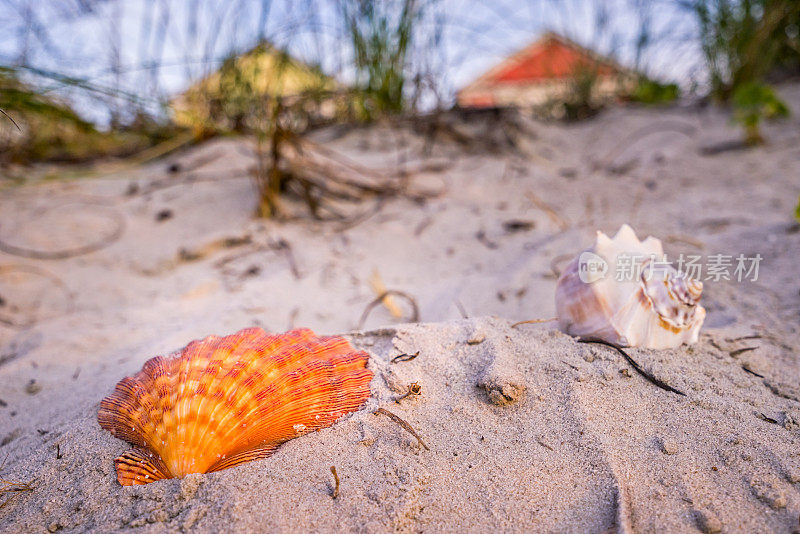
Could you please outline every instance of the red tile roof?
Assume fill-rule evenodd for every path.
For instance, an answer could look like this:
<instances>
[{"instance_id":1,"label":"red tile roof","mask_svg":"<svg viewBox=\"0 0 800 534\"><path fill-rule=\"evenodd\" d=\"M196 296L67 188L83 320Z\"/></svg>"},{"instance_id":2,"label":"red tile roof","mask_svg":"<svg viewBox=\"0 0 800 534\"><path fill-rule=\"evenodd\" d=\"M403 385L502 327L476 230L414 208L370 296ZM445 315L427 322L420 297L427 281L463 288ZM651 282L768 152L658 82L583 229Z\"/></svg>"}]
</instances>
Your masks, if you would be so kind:
<instances>
[{"instance_id":1,"label":"red tile roof","mask_svg":"<svg viewBox=\"0 0 800 534\"><path fill-rule=\"evenodd\" d=\"M551 37L541 42L537 43L520 53L512 62L491 75L485 81L489 83L525 83L572 77L581 67L594 68L599 76L606 76L618 74L619 70L609 63L594 57L588 52L568 44L557 38Z\"/></svg>"},{"instance_id":2,"label":"red tile roof","mask_svg":"<svg viewBox=\"0 0 800 534\"><path fill-rule=\"evenodd\" d=\"M628 70L613 61L577 44L555 33L549 32L523 50L504 60L484 74L464 89L479 87L485 88L502 84L535 84L551 80L573 77L581 67L589 67L595 70L598 76L605 77L624 73Z\"/></svg>"}]
</instances>

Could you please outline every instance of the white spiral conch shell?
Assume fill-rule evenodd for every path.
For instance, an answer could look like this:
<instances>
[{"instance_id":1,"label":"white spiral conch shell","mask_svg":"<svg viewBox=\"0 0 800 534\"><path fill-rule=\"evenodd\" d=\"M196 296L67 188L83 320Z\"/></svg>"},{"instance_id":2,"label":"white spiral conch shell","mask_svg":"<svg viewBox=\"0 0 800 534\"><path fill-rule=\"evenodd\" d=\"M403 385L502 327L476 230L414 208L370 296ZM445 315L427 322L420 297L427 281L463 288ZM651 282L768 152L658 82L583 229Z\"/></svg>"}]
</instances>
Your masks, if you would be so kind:
<instances>
[{"instance_id":1,"label":"white spiral conch shell","mask_svg":"<svg viewBox=\"0 0 800 534\"><path fill-rule=\"evenodd\" d=\"M560 329L570 335L606 341L621 346L661 349L677 347L684 343L695 343L706 314L705 309L698 304L702 291L702 282L688 278L666 262L660 240L651 236L640 242L631 226L624 224L612 239L598 230L595 245L572 260L558 280L556 291L556 305Z\"/></svg>"}]
</instances>

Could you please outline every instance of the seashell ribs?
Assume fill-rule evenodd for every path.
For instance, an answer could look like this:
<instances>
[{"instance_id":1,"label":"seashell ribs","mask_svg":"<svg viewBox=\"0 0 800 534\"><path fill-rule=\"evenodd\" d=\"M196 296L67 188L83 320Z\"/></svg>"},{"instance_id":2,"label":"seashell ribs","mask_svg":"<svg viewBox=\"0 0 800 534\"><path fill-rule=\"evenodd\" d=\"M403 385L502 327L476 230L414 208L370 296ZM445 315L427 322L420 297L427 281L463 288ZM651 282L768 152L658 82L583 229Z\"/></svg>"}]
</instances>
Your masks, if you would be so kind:
<instances>
[{"instance_id":1,"label":"seashell ribs","mask_svg":"<svg viewBox=\"0 0 800 534\"><path fill-rule=\"evenodd\" d=\"M269 456L282 443L297 436L329 426L341 417L362 407L368 398L372 373L367 369L368 353L354 349L347 340L339 337L318 337L309 329L298 329L282 334L267 334L259 328L250 328L226 337L211 336L191 343L173 356L151 358L135 376L121 379L112 394L102 400L98 414L99 426L136 447L115 460L118 481L123 485L143 484L158 480L221 470L244 462Z\"/></svg>"},{"instance_id":2,"label":"seashell ribs","mask_svg":"<svg viewBox=\"0 0 800 534\"><path fill-rule=\"evenodd\" d=\"M684 343L695 343L706 314L705 310L699 303L703 287L701 282L689 278L666 262L660 240L650 237L640 242L630 225L623 225L612 239L598 231L595 246L574 258L559 278L556 289L556 305L560 329L570 335L598 339L619 345L660 349L677 347ZM621 277L619 267L625 267Z\"/></svg>"}]
</instances>

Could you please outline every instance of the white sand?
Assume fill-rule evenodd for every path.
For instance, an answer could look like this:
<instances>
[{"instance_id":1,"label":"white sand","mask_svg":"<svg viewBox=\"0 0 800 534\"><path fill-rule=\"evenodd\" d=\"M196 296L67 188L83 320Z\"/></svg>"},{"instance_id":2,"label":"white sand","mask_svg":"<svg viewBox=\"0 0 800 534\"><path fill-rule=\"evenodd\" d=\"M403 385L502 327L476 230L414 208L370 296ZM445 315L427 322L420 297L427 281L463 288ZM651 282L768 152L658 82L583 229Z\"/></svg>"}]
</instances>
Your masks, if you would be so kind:
<instances>
[{"instance_id":1,"label":"white sand","mask_svg":"<svg viewBox=\"0 0 800 534\"><path fill-rule=\"evenodd\" d=\"M121 239L103 250L67 259L28 259L0 252L0 336L0 461L7 456L0 478L31 482L33 489L0 508L0 531L200 530L437 531L502 529L509 531L792 531L800 516L800 364L798 360L800 231L790 218L800 190L800 87L787 87L795 117L765 129L770 146L703 157L697 148L739 136L724 114L712 109L619 109L575 126L531 125L536 135L520 141L526 156L467 152L453 144L436 145L431 158L453 162L444 173L416 176L417 186L448 191L422 205L396 198L362 223L342 232L332 223L253 221L253 189L245 171L252 163L246 140L215 140L169 161L99 179L50 182L0 191L0 240L17 246L50 251L82 246L121 230ZM374 295L367 281L376 269L388 287L412 294L420 305L420 323L352 336L353 341L373 352L373 396L366 409L330 428L289 442L270 458L218 473L124 489L116 483L112 460L129 446L98 427L97 405L119 379L138 370L145 360L209 334L227 334L252 324L274 331L305 325L320 333L350 332ZM509 327L516 320L554 316L555 267L591 243L595 229L613 232L624 222L662 239L669 254L762 254L759 282L708 282L702 298L709 315L699 344L670 351L631 350L643 367L687 396L665 392L641 378L610 348L580 345L547 324ZM403 156L418 160L423 139L407 131L375 126L336 137L333 130L317 134L316 139L368 165L390 166ZM380 406L404 418L421 434L430 451L385 416L370 413ZM382 307L368 317L366 331L393 322ZM392 401L414 380L423 385L422 396ZM533 229L509 233L505 221L532 221ZM198 168L173 176L165 171L171 161ZM341 495L332 500L332 464L341 476ZM290 244L298 277L284 251L272 245L282 239ZM411 362L389 364L393 355L421 351ZM248 235L251 242L227 247L223 240ZM526 191L554 209L556 217L536 205ZM173 216L159 223L155 216L167 208Z\"/></svg>"}]
</instances>

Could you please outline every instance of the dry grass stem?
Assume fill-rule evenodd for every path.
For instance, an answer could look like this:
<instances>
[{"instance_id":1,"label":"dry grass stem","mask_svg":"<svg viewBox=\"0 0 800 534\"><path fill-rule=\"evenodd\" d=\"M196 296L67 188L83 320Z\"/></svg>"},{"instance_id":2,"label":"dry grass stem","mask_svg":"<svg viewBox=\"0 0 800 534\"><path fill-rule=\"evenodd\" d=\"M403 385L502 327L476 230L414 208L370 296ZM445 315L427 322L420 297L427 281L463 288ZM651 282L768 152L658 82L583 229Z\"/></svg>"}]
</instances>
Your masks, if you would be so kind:
<instances>
[{"instance_id":1,"label":"dry grass stem","mask_svg":"<svg viewBox=\"0 0 800 534\"><path fill-rule=\"evenodd\" d=\"M401 318L403 314L402 310L398 305L392 294L388 293L386 288L378 271L374 270L369 281L370 286L376 295L383 295L382 303L393 317L397 318Z\"/></svg>"},{"instance_id":2,"label":"dry grass stem","mask_svg":"<svg viewBox=\"0 0 800 534\"><path fill-rule=\"evenodd\" d=\"M378 414L382 414L387 416L417 439L420 445L426 450L430 450L428 446L424 442L411 425L401 418L393 413L383 408L379 408L373 413Z\"/></svg>"},{"instance_id":3,"label":"dry grass stem","mask_svg":"<svg viewBox=\"0 0 800 534\"><path fill-rule=\"evenodd\" d=\"M337 499L339 495L340 481L337 471L335 466L331 466L330 470L334 478L335 485L331 496L333 499Z\"/></svg>"},{"instance_id":4,"label":"dry grass stem","mask_svg":"<svg viewBox=\"0 0 800 534\"><path fill-rule=\"evenodd\" d=\"M418 352L412 354L404 353L394 357L391 359L391 363L405 362L410 361L414 359L419 355L420 351L416 351Z\"/></svg>"},{"instance_id":5,"label":"dry grass stem","mask_svg":"<svg viewBox=\"0 0 800 534\"><path fill-rule=\"evenodd\" d=\"M9 504L16 498L23 493L34 491L30 482L24 482L9 480L0 477L0 509L2 509ZM0 466L0 471L1 471L8 457L7 455Z\"/></svg>"},{"instance_id":6,"label":"dry grass stem","mask_svg":"<svg viewBox=\"0 0 800 534\"><path fill-rule=\"evenodd\" d=\"M539 209L545 212L551 220L553 222L563 231L569 228L569 223L552 208L531 191L526 192L526 197Z\"/></svg>"},{"instance_id":7,"label":"dry grass stem","mask_svg":"<svg viewBox=\"0 0 800 534\"><path fill-rule=\"evenodd\" d=\"M647 380L663 390L675 393L682 396L686 394L669 385L645 371L644 369L619 346L609 342L597 339L582 339L578 338L578 343L591 343L600 344L612 348L622 355L626 360L634 369L638 373Z\"/></svg>"},{"instance_id":8,"label":"dry grass stem","mask_svg":"<svg viewBox=\"0 0 800 534\"><path fill-rule=\"evenodd\" d=\"M407 397L412 395L416 396L421 394L422 390L422 386L417 382L413 382L408 385L406 393L401 395L395 399L395 403L400 403L400 401Z\"/></svg>"},{"instance_id":9,"label":"dry grass stem","mask_svg":"<svg viewBox=\"0 0 800 534\"><path fill-rule=\"evenodd\" d=\"M520 321L515 323L511 325L511 328L515 328L520 325L525 324L536 324L554 321L558 321L558 316L553 318L545 319L535 319Z\"/></svg>"},{"instance_id":10,"label":"dry grass stem","mask_svg":"<svg viewBox=\"0 0 800 534\"><path fill-rule=\"evenodd\" d=\"M411 296L403 292L395 290L387 290L367 305L358 323L357 330L361 330L363 327L370 313L377 305L381 304L386 296L391 295L400 297L409 302L412 308L412 312L408 322L417 322L419 319L419 309L416 300Z\"/></svg>"}]
</instances>

